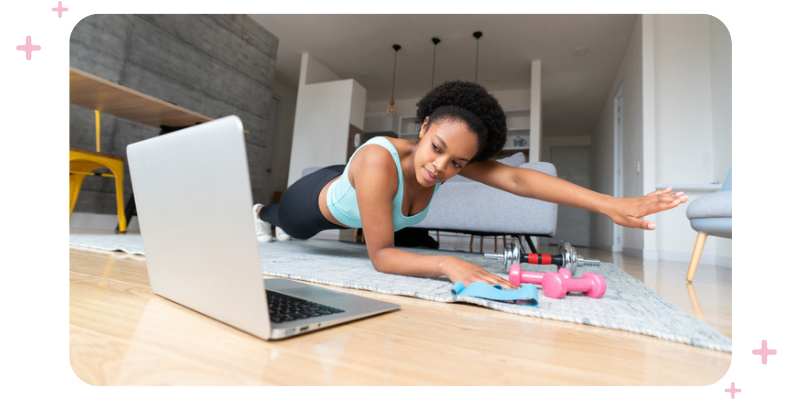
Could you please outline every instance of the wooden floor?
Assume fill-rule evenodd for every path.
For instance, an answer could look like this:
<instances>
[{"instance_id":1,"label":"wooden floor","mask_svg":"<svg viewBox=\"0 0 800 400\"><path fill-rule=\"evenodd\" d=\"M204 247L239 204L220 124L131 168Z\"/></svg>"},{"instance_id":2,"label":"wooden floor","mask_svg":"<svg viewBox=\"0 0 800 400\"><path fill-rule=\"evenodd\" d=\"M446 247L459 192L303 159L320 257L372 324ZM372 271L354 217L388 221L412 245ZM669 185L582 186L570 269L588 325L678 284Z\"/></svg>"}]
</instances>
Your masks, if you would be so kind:
<instances>
[{"instance_id":1,"label":"wooden floor","mask_svg":"<svg viewBox=\"0 0 800 400\"><path fill-rule=\"evenodd\" d=\"M401 304L402 310L280 341L264 341L152 294L143 257L121 254L70 249L70 361L77 377L92 385L532 385L712 385L727 372L732 355L622 331L513 315L466 304L448 304L341 288L334 289ZM648 261L580 247L577 252L616 265L673 303L731 338L731 269L700 265L693 286L685 283L686 264L666 261Z\"/></svg>"}]
</instances>

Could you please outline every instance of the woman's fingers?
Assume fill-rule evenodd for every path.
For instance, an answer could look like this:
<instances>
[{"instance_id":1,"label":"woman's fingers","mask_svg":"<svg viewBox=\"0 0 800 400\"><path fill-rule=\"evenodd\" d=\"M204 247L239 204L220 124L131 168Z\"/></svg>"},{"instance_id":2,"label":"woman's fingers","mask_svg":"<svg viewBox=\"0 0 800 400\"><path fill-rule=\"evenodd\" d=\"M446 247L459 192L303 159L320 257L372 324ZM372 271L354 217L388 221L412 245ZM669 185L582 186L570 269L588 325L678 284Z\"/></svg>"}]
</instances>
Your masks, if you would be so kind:
<instances>
[{"instance_id":1,"label":"woman's fingers","mask_svg":"<svg viewBox=\"0 0 800 400\"><path fill-rule=\"evenodd\" d=\"M633 198L618 199L613 211L606 213L613 221L619 225L631 228L637 228L647 230L653 230L657 227L653 221L645 220L640 218L663 211L674 208L686 202L688 198L683 192L671 193L672 187L655 191L644 196Z\"/></svg>"},{"instance_id":2,"label":"woman's fingers","mask_svg":"<svg viewBox=\"0 0 800 400\"><path fill-rule=\"evenodd\" d=\"M646 230L655 230L656 226L654 222L648 220L636 219L639 228Z\"/></svg>"},{"instance_id":3,"label":"woman's fingers","mask_svg":"<svg viewBox=\"0 0 800 400\"><path fill-rule=\"evenodd\" d=\"M489 272L477 265L457 259L455 259L456 264L456 269L451 273L447 274L448 277L452 282L459 281L463 282L467 286L474 282L484 282L493 286L497 285L505 289L517 289L518 287L505 279Z\"/></svg>"},{"instance_id":4,"label":"woman's fingers","mask_svg":"<svg viewBox=\"0 0 800 400\"><path fill-rule=\"evenodd\" d=\"M498 285L506 289L517 289L518 287L512 284L508 281L496 275L487 272L488 276L484 276L477 280L485 282L493 286Z\"/></svg>"},{"instance_id":5,"label":"woman's fingers","mask_svg":"<svg viewBox=\"0 0 800 400\"><path fill-rule=\"evenodd\" d=\"M671 192L673 188L671 187L663 189L654 191L646 195L646 196L650 196L655 195L667 193Z\"/></svg>"}]
</instances>

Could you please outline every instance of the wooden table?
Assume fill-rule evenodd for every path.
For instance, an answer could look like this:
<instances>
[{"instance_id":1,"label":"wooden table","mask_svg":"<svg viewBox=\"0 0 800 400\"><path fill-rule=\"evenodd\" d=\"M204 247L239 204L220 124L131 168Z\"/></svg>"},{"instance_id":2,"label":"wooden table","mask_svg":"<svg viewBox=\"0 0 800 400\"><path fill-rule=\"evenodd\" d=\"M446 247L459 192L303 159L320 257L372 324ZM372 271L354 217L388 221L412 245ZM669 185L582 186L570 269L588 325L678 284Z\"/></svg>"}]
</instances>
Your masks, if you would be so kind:
<instances>
[{"instance_id":1,"label":"wooden table","mask_svg":"<svg viewBox=\"0 0 800 400\"><path fill-rule=\"evenodd\" d=\"M514 315L471 305L439 303L413 298L337 288L333 289L400 304L402 310L280 341L264 341L153 294L151 290L143 257L70 249L70 362L79 379L94 385L524 385L711 385L725 375L732 355L621 331Z\"/></svg>"}]
</instances>

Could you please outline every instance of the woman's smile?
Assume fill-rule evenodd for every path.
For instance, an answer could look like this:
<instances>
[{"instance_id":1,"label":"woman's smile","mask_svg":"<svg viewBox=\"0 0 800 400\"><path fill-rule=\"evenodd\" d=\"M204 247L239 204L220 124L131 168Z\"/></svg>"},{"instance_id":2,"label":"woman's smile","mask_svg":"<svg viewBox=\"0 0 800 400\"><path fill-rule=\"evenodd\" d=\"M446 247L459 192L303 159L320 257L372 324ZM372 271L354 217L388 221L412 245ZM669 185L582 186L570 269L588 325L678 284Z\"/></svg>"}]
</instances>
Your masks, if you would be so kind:
<instances>
[{"instance_id":1,"label":"woman's smile","mask_svg":"<svg viewBox=\"0 0 800 400\"><path fill-rule=\"evenodd\" d=\"M424 172L425 179L430 183L432 183L438 180L438 176L430 172L427 168L423 168Z\"/></svg>"}]
</instances>

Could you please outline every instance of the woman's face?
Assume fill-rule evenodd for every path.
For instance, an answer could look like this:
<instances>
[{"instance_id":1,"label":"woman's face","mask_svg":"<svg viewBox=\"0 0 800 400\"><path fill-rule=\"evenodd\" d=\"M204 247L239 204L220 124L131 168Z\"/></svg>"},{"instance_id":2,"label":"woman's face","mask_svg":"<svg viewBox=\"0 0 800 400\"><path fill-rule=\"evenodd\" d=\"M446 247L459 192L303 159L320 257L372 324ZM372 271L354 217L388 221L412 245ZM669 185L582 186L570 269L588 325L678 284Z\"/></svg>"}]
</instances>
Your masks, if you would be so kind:
<instances>
[{"instance_id":1,"label":"woman's face","mask_svg":"<svg viewBox=\"0 0 800 400\"><path fill-rule=\"evenodd\" d=\"M422 126L422 135L416 151L414 165L418 183L424 187L430 187L451 178L460 172L463 167L477 154L479 147L477 136L474 132L470 131L465 123L460 121L445 120L429 125L427 117Z\"/></svg>"}]
</instances>

